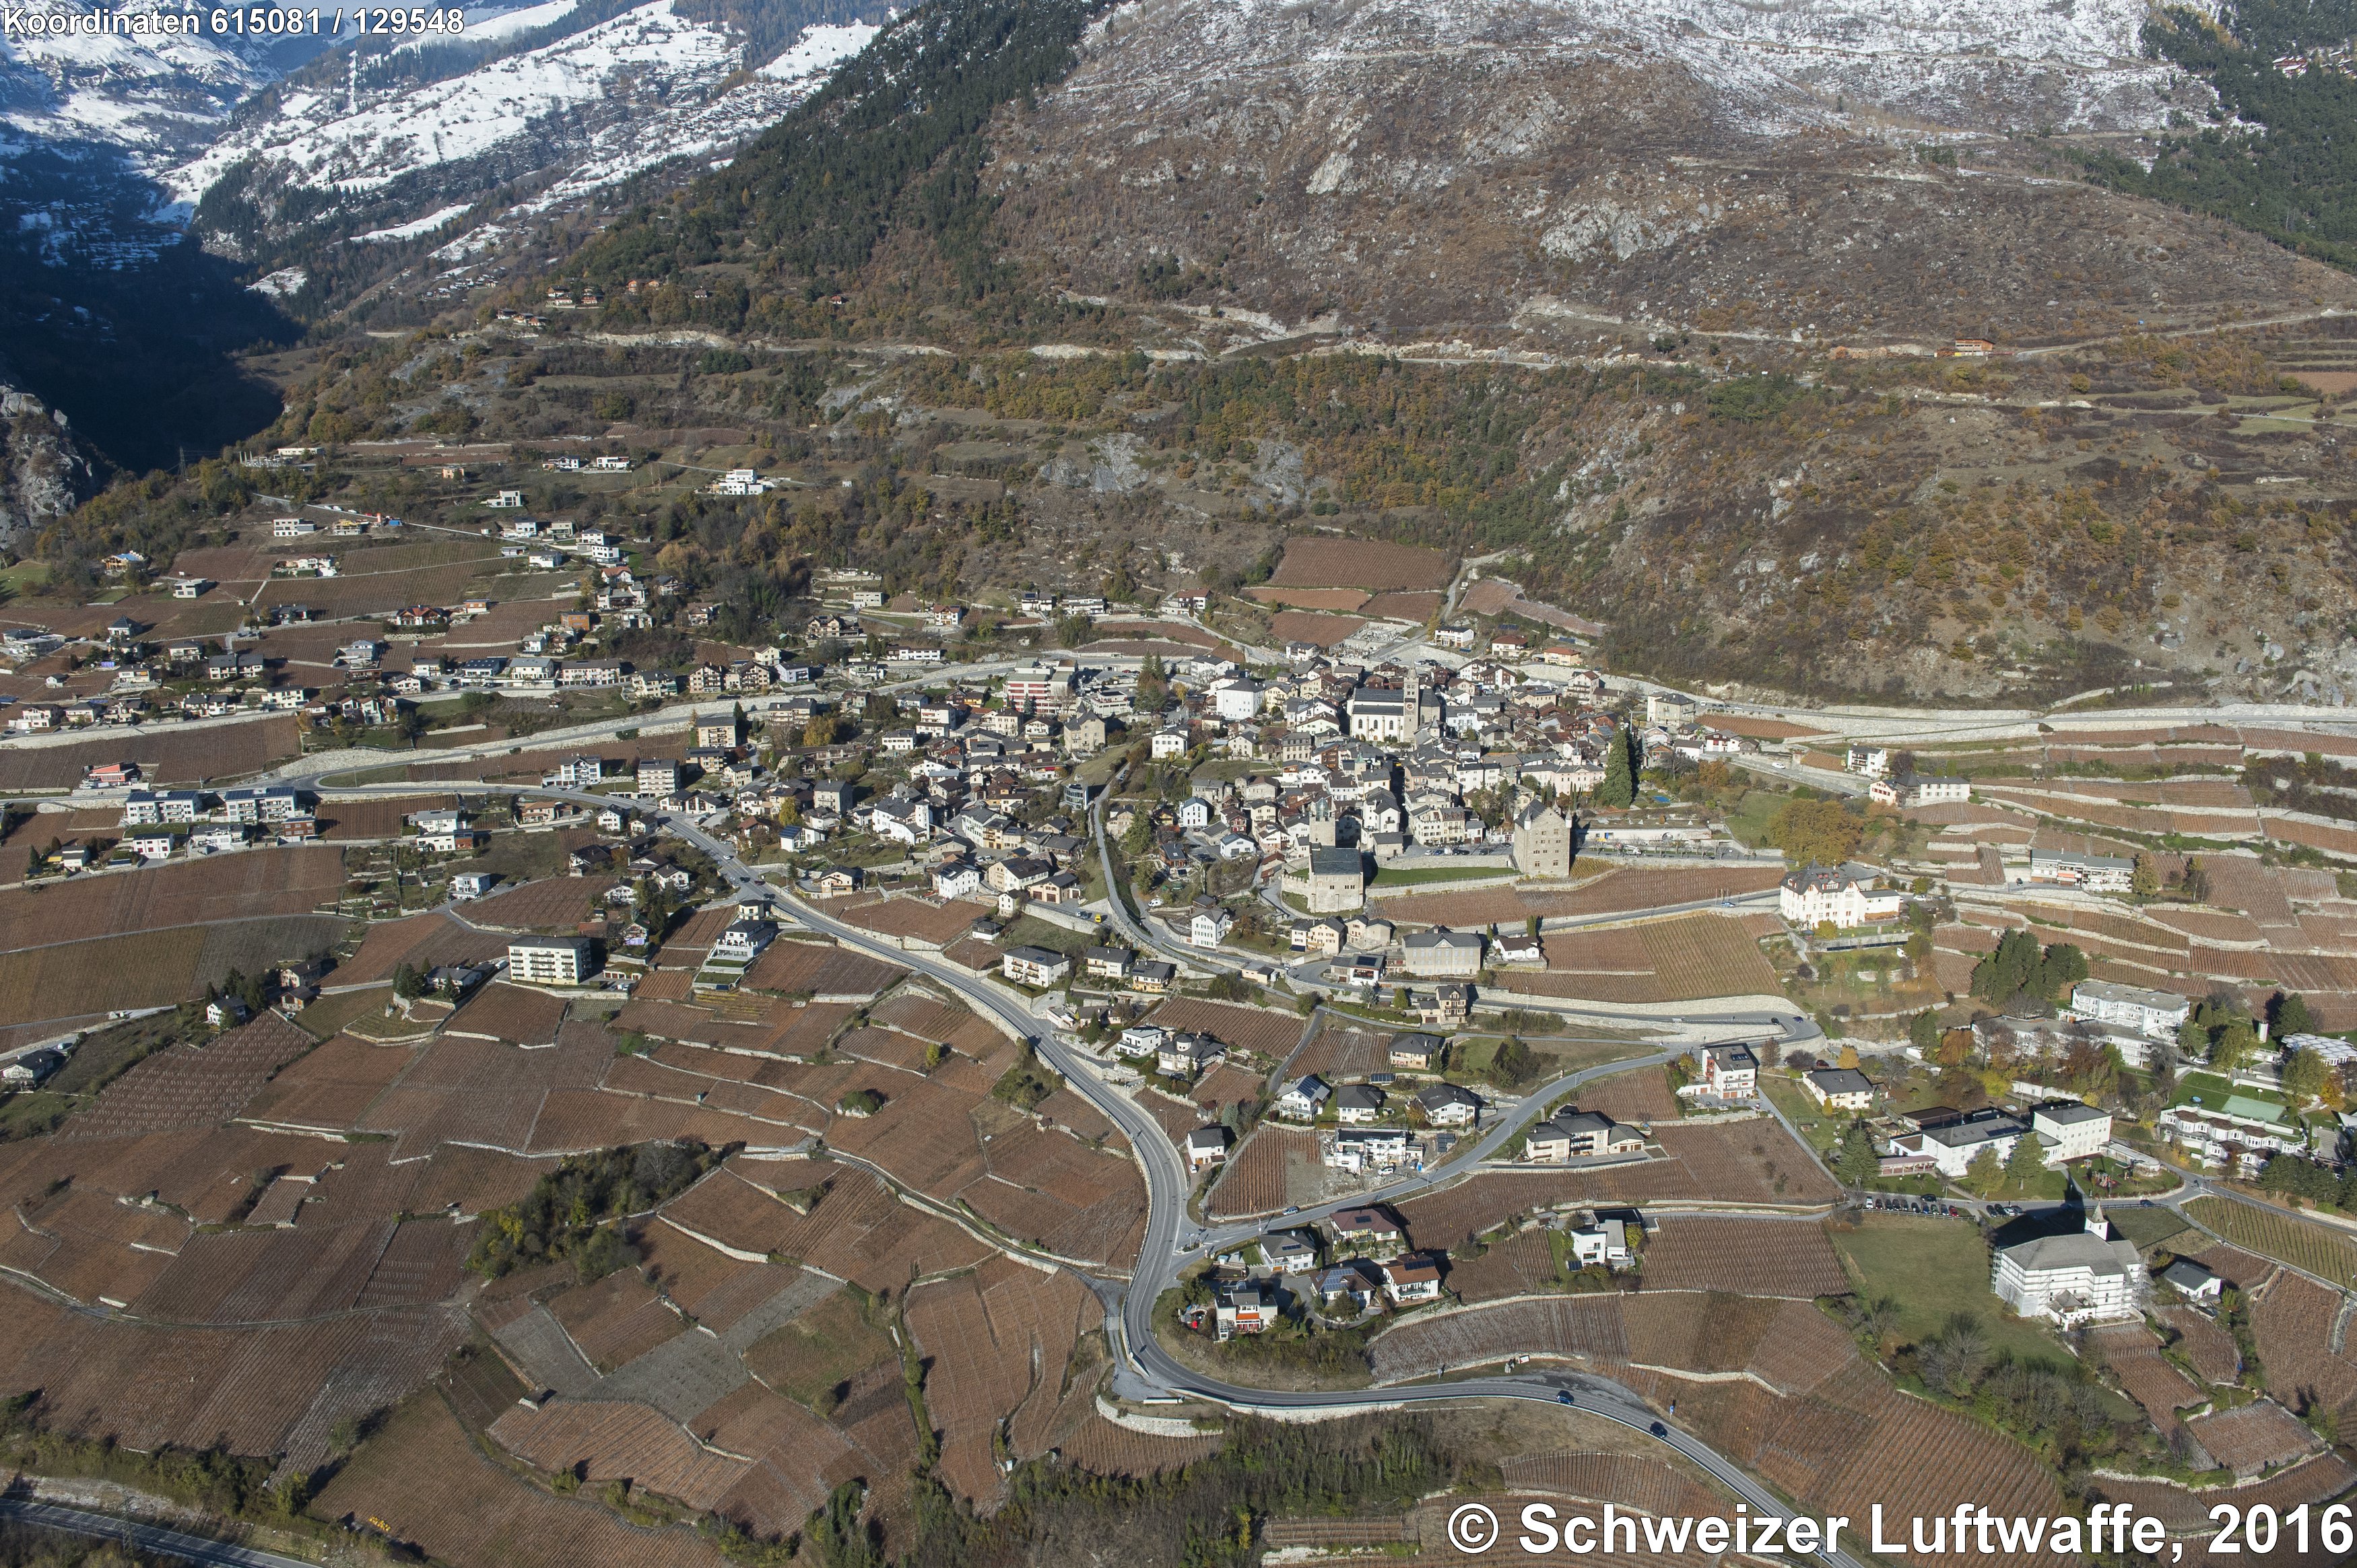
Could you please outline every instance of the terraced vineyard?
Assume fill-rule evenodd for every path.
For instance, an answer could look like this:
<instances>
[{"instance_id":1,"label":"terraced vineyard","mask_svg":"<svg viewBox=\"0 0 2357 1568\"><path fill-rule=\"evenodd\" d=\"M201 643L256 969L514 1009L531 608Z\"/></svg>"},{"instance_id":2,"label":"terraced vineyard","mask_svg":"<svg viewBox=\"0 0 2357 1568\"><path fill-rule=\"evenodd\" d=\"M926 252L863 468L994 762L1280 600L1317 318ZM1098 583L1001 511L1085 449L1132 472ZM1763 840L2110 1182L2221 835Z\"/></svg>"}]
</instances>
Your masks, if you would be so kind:
<instances>
[{"instance_id":1,"label":"terraced vineyard","mask_svg":"<svg viewBox=\"0 0 2357 1568\"><path fill-rule=\"evenodd\" d=\"M2237 1245L2302 1270L2344 1288L2357 1288L2357 1240L2281 1212L2226 1198L2204 1197L2185 1205L2186 1212L2201 1224Z\"/></svg>"}]
</instances>

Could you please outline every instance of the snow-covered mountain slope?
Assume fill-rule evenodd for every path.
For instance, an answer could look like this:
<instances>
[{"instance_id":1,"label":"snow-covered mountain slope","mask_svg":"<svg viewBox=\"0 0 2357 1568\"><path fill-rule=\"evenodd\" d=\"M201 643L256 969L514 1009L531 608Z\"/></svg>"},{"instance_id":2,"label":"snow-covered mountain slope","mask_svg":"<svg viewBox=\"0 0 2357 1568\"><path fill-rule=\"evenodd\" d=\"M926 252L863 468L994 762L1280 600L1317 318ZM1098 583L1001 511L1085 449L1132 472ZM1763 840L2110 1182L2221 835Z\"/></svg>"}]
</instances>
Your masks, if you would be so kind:
<instances>
[{"instance_id":1,"label":"snow-covered mountain slope","mask_svg":"<svg viewBox=\"0 0 2357 1568\"><path fill-rule=\"evenodd\" d=\"M166 177L174 197L193 204L234 164L254 161L292 184L356 199L436 168L496 158L507 173L562 164L567 181L577 186L618 177L663 158L696 155L740 139L797 102L814 81L873 34L865 25L815 27L775 66L722 91L720 84L741 68L742 45L719 26L685 17L673 0L651 0L618 16L525 53L500 59L446 81L391 92L317 88L287 91L271 117L233 131ZM560 2L513 15L541 26L571 9Z\"/></svg>"},{"instance_id":2,"label":"snow-covered mountain slope","mask_svg":"<svg viewBox=\"0 0 2357 1568\"><path fill-rule=\"evenodd\" d=\"M2171 107L2210 104L2172 66L2142 59L2138 32L2149 11L2144 0L1374 0L1352 5L1298 0L1129 0L1096 29L1088 74L1093 82L1165 89L1183 100L1219 95L1241 73L1280 70L1308 86L1380 67L1397 74L1485 56L1507 71L1552 59L1664 65L1691 78L1710 101L1716 124L1767 134L1827 126L1841 111L1873 110L1931 128L2072 131L2158 128Z\"/></svg>"},{"instance_id":3,"label":"snow-covered mountain slope","mask_svg":"<svg viewBox=\"0 0 2357 1568\"><path fill-rule=\"evenodd\" d=\"M135 149L174 152L202 144L220 126L230 106L273 76L259 48L244 55L207 36L62 33L0 37L0 118L23 134L56 142L97 141ZM140 0L124 11L152 14L165 9L164 0ZM58 10L71 18L92 15L96 8L70 1Z\"/></svg>"}]
</instances>

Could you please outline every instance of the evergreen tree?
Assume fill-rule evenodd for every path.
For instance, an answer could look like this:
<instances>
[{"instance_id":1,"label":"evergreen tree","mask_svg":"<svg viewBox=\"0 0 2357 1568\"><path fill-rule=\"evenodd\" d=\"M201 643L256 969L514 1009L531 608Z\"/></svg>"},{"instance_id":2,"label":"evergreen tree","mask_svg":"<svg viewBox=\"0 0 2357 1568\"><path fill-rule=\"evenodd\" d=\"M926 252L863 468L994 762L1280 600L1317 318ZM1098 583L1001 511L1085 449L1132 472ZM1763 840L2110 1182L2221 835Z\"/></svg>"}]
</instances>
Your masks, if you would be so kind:
<instances>
[{"instance_id":1,"label":"evergreen tree","mask_svg":"<svg viewBox=\"0 0 2357 1568\"><path fill-rule=\"evenodd\" d=\"M1845 1129L1834 1155L1835 1175L1846 1185L1855 1187L1863 1185L1877 1174L1879 1165L1872 1137L1862 1118Z\"/></svg>"},{"instance_id":2,"label":"evergreen tree","mask_svg":"<svg viewBox=\"0 0 2357 1568\"><path fill-rule=\"evenodd\" d=\"M2330 1075L2330 1068L2313 1049L2303 1047L2290 1054L2283 1065L2281 1078L2284 1091L2295 1105L2302 1105L2320 1094Z\"/></svg>"},{"instance_id":3,"label":"evergreen tree","mask_svg":"<svg viewBox=\"0 0 2357 1568\"><path fill-rule=\"evenodd\" d=\"M2267 1010L2271 1037L2279 1042L2291 1035L2314 1032L2313 1019L2303 996L2298 993L2277 992L2270 1000Z\"/></svg>"},{"instance_id":4,"label":"evergreen tree","mask_svg":"<svg viewBox=\"0 0 2357 1568\"><path fill-rule=\"evenodd\" d=\"M2006 1178L2018 1187L2026 1188L2040 1176L2045 1168L2042 1154L2035 1133L2025 1133L2016 1143L2005 1165L2004 1171Z\"/></svg>"},{"instance_id":5,"label":"evergreen tree","mask_svg":"<svg viewBox=\"0 0 2357 1568\"><path fill-rule=\"evenodd\" d=\"M1597 793L1597 800L1602 806L1618 809L1629 807L1634 800L1636 786L1636 769L1632 762L1633 735L1631 726L1624 724L1609 746L1606 765L1606 778Z\"/></svg>"},{"instance_id":6,"label":"evergreen tree","mask_svg":"<svg viewBox=\"0 0 2357 1568\"><path fill-rule=\"evenodd\" d=\"M2258 1042L2255 1026L2248 1019L2238 1018L2229 1019L2218 1032L2211 1046L2211 1064L2222 1072L2231 1072L2246 1063L2256 1051Z\"/></svg>"},{"instance_id":7,"label":"evergreen tree","mask_svg":"<svg viewBox=\"0 0 2357 1568\"><path fill-rule=\"evenodd\" d=\"M1939 1045L1940 1032L1936 1017L1932 1010L1926 1009L1916 1014L1910 1019L1909 1027L1910 1043L1928 1057Z\"/></svg>"}]
</instances>

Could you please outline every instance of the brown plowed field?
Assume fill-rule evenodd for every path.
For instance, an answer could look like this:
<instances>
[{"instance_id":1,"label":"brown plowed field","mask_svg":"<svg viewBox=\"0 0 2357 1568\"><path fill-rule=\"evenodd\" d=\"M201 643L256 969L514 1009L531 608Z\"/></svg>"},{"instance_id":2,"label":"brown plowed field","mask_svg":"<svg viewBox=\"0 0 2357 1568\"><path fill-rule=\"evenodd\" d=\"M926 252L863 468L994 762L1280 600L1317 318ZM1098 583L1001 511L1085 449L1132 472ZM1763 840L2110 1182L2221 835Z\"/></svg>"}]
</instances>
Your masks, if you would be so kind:
<instances>
[{"instance_id":1,"label":"brown plowed field","mask_svg":"<svg viewBox=\"0 0 2357 1568\"><path fill-rule=\"evenodd\" d=\"M181 1323L206 1323L226 1326L340 1313L356 1305L394 1231L394 1221L387 1219L366 1224L210 1232L192 1238L166 1273L134 1304L140 1316Z\"/></svg>"},{"instance_id":2,"label":"brown plowed field","mask_svg":"<svg viewBox=\"0 0 2357 1568\"><path fill-rule=\"evenodd\" d=\"M328 846L255 850L147 869L88 875L38 890L0 890L0 950L12 950L221 920L308 913L335 897L342 883L341 853Z\"/></svg>"},{"instance_id":3,"label":"brown plowed field","mask_svg":"<svg viewBox=\"0 0 2357 1568\"><path fill-rule=\"evenodd\" d=\"M938 905L920 897L874 898L828 911L834 918L885 936L912 938L937 947L945 946L964 935L974 920L993 913L988 906L959 899Z\"/></svg>"},{"instance_id":4,"label":"brown plowed field","mask_svg":"<svg viewBox=\"0 0 2357 1568\"><path fill-rule=\"evenodd\" d=\"M1575 1201L1578 1195L1567 1189L1566 1172L1534 1168L1527 1173L1518 1171L1484 1173L1449 1187L1404 1201L1397 1207L1414 1245L1448 1249L1462 1240L1495 1227L1511 1217L1526 1214Z\"/></svg>"},{"instance_id":5,"label":"brown plowed field","mask_svg":"<svg viewBox=\"0 0 2357 1568\"><path fill-rule=\"evenodd\" d=\"M593 913L608 890L619 883L612 875L550 878L530 883L469 904L466 918L470 923L504 931L570 931Z\"/></svg>"},{"instance_id":6,"label":"brown plowed field","mask_svg":"<svg viewBox=\"0 0 2357 1568\"><path fill-rule=\"evenodd\" d=\"M956 1491L978 1502L996 1497L1002 1485L990 1441L1001 1420L1015 1418L1032 1400L1056 1401L1081 1328L1102 1316L1093 1296L1068 1273L1045 1274L1002 1259L993 1259L970 1274L914 1289L907 1301L908 1324L920 1349L928 1357L925 1404L942 1437L942 1475Z\"/></svg>"},{"instance_id":7,"label":"brown plowed field","mask_svg":"<svg viewBox=\"0 0 2357 1568\"><path fill-rule=\"evenodd\" d=\"M1297 1187L1306 1195L1322 1177L1315 1135L1309 1132L1265 1122L1251 1133L1233 1155L1208 1200L1208 1211L1215 1217L1227 1218L1277 1211L1296 1200Z\"/></svg>"},{"instance_id":8,"label":"brown plowed field","mask_svg":"<svg viewBox=\"0 0 2357 1568\"><path fill-rule=\"evenodd\" d=\"M2156 1316L2182 1337L2179 1344L2200 1376L2208 1382L2232 1384L2241 1370L2239 1352L2232 1335L2204 1315L2184 1305L2158 1308Z\"/></svg>"},{"instance_id":9,"label":"brown plowed field","mask_svg":"<svg viewBox=\"0 0 2357 1568\"><path fill-rule=\"evenodd\" d=\"M506 933L475 932L439 911L371 925L352 960L337 970L332 977L337 984L365 984L389 981L402 961L425 970L446 964L478 964L506 954L508 940Z\"/></svg>"},{"instance_id":10,"label":"brown plowed field","mask_svg":"<svg viewBox=\"0 0 2357 1568\"><path fill-rule=\"evenodd\" d=\"M282 1070L244 1104L240 1112L242 1119L339 1131L355 1126L369 1106L414 1060L415 1052L404 1047L378 1046L340 1034Z\"/></svg>"},{"instance_id":11,"label":"brown plowed field","mask_svg":"<svg viewBox=\"0 0 2357 1568\"><path fill-rule=\"evenodd\" d=\"M2222 1467L2243 1474L2254 1473L2266 1466L2287 1466L2321 1450L2318 1436L2281 1404L2263 1400L2236 1409L2189 1418L2185 1424L2190 1432Z\"/></svg>"},{"instance_id":12,"label":"brown plowed field","mask_svg":"<svg viewBox=\"0 0 2357 1568\"><path fill-rule=\"evenodd\" d=\"M1280 587L1348 586L1380 591L1446 589L1452 575L1450 558L1438 551L1388 542L1329 536L1297 539L1289 542L1271 584Z\"/></svg>"},{"instance_id":13,"label":"brown plowed field","mask_svg":"<svg viewBox=\"0 0 2357 1568\"><path fill-rule=\"evenodd\" d=\"M1735 1201L1793 1204L1830 1203L1839 1199L1839 1188L1809 1155L1777 1123L1765 1118L1743 1122L1657 1127L1656 1140L1688 1172L1702 1197Z\"/></svg>"},{"instance_id":14,"label":"brown plowed field","mask_svg":"<svg viewBox=\"0 0 2357 1568\"><path fill-rule=\"evenodd\" d=\"M2302 1403L2313 1398L2335 1411L2343 1419L2357 1418L2357 1366L2345 1352L2337 1356L2329 1349L2331 1329L2341 1302L2336 1294L2303 1277L2286 1273L2266 1288L2255 1306L2253 1319L2268 1388L2278 1399Z\"/></svg>"},{"instance_id":15,"label":"brown plowed field","mask_svg":"<svg viewBox=\"0 0 2357 1568\"><path fill-rule=\"evenodd\" d=\"M1546 940L1549 967L1544 972L1501 972L1500 987L1527 993L1638 1004L1663 1003L1717 996L1781 994L1778 976L1741 922L1702 912L1609 932L1568 934Z\"/></svg>"},{"instance_id":16,"label":"brown plowed field","mask_svg":"<svg viewBox=\"0 0 2357 1568\"><path fill-rule=\"evenodd\" d=\"M39 1198L59 1179L117 1197L141 1198L151 1193L201 1224L222 1223L242 1205L260 1172L318 1160L322 1149L317 1140L306 1136L268 1133L234 1125L140 1135L65 1141L55 1138L22 1140L0 1146L0 1199L25 1203Z\"/></svg>"},{"instance_id":17,"label":"brown plowed field","mask_svg":"<svg viewBox=\"0 0 2357 1568\"><path fill-rule=\"evenodd\" d=\"M1467 1304L1539 1293L1552 1288L1556 1275L1548 1232L1534 1229L1491 1243L1480 1257L1450 1264L1445 1284Z\"/></svg>"},{"instance_id":18,"label":"brown plowed field","mask_svg":"<svg viewBox=\"0 0 2357 1568\"><path fill-rule=\"evenodd\" d=\"M1135 1432L1108 1422L1092 1412L1073 1434L1065 1439L1060 1447L1067 1462L1098 1475L1147 1477L1178 1468L1214 1452L1222 1441L1217 1437L1168 1437Z\"/></svg>"},{"instance_id":19,"label":"brown plowed field","mask_svg":"<svg viewBox=\"0 0 2357 1568\"><path fill-rule=\"evenodd\" d=\"M207 935L216 928L183 928L55 945L0 955L0 1023L42 1025L35 1037L53 1036L63 1026L49 1021L80 1019L118 1009L169 1005L194 996L200 991L199 964Z\"/></svg>"},{"instance_id":20,"label":"brown plowed field","mask_svg":"<svg viewBox=\"0 0 2357 1568\"><path fill-rule=\"evenodd\" d=\"M685 1330L686 1325L637 1271L625 1269L562 1292L545 1304L588 1361L602 1372L610 1372Z\"/></svg>"},{"instance_id":21,"label":"brown plowed field","mask_svg":"<svg viewBox=\"0 0 2357 1568\"><path fill-rule=\"evenodd\" d=\"M1650 1123L1679 1120L1682 1108L1670 1090L1666 1073L1660 1068L1642 1068L1589 1082L1578 1090L1577 1102L1582 1109L1598 1112L1622 1122Z\"/></svg>"},{"instance_id":22,"label":"brown plowed field","mask_svg":"<svg viewBox=\"0 0 2357 1568\"><path fill-rule=\"evenodd\" d=\"M1178 997L1166 1003L1151 1016L1154 1023L1168 1029L1207 1033L1228 1046L1255 1051L1282 1061L1302 1036L1305 1022L1297 1015L1238 1004Z\"/></svg>"},{"instance_id":23,"label":"brown plowed field","mask_svg":"<svg viewBox=\"0 0 2357 1568\"><path fill-rule=\"evenodd\" d=\"M1812 1222L1701 1218L1663 1217L1659 1235L1648 1243L1643 1276L1648 1289L1736 1292L1749 1295L1810 1299L1850 1294L1850 1285L1820 1225Z\"/></svg>"},{"instance_id":24,"label":"brown plowed field","mask_svg":"<svg viewBox=\"0 0 2357 1568\"><path fill-rule=\"evenodd\" d=\"M830 944L780 940L772 943L748 970L743 984L752 989L785 993L808 993L815 995L872 998L906 975L906 970Z\"/></svg>"},{"instance_id":25,"label":"brown plowed field","mask_svg":"<svg viewBox=\"0 0 2357 1568\"><path fill-rule=\"evenodd\" d=\"M2140 1323L2104 1326L2088 1331L2087 1341L2095 1358L2107 1367L2157 1429L2166 1436L2174 1434L2178 1410L2204 1402L2209 1397L2159 1353L2159 1343L2150 1329Z\"/></svg>"},{"instance_id":26,"label":"brown plowed field","mask_svg":"<svg viewBox=\"0 0 2357 1568\"><path fill-rule=\"evenodd\" d=\"M447 1035L500 1040L524 1047L543 1047L554 1043L566 1009L564 1000L543 991L496 981L485 984L447 1020L443 1028Z\"/></svg>"},{"instance_id":27,"label":"brown plowed field","mask_svg":"<svg viewBox=\"0 0 2357 1568\"><path fill-rule=\"evenodd\" d=\"M556 1400L538 1409L519 1405L509 1409L489 1430L492 1440L544 1472L580 1468L583 1479L597 1485L619 1478L700 1510L712 1509L750 1467L748 1462L702 1448L678 1423L644 1404Z\"/></svg>"},{"instance_id":28,"label":"brown plowed field","mask_svg":"<svg viewBox=\"0 0 2357 1568\"><path fill-rule=\"evenodd\" d=\"M119 733L93 741L52 746L0 751L0 791L59 790L77 785L91 768L107 762L132 761L141 765L147 786L188 785L210 779L215 787L298 754L296 720L287 715L196 729L178 726Z\"/></svg>"},{"instance_id":29,"label":"brown plowed field","mask_svg":"<svg viewBox=\"0 0 2357 1568\"><path fill-rule=\"evenodd\" d=\"M1285 1069L1286 1078L1315 1072L1333 1082L1363 1078L1369 1073L1388 1069L1388 1048L1395 1029L1357 1022L1340 1015L1320 1015L1316 1033Z\"/></svg>"},{"instance_id":30,"label":"brown plowed field","mask_svg":"<svg viewBox=\"0 0 2357 1568\"><path fill-rule=\"evenodd\" d=\"M1263 604L1293 607L1305 610L1347 614L1356 612L1372 597L1366 590L1349 588L1286 588L1264 585L1246 589L1247 596Z\"/></svg>"},{"instance_id":31,"label":"brown plowed field","mask_svg":"<svg viewBox=\"0 0 2357 1568\"><path fill-rule=\"evenodd\" d=\"M1420 624L1427 622L1437 614L1444 601L1444 595L1437 591L1385 593L1376 596L1360 608L1367 618L1391 619Z\"/></svg>"},{"instance_id":32,"label":"brown plowed field","mask_svg":"<svg viewBox=\"0 0 2357 1568\"><path fill-rule=\"evenodd\" d=\"M1367 623L1358 617L1324 614L1303 610L1280 610L1270 618L1268 636L1272 643L1307 642L1324 650L1341 643L1365 627Z\"/></svg>"},{"instance_id":33,"label":"brown plowed field","mask_svg":"<svg viewBox=\"0 0 2357 1568\"><path fill-rule=\"evenodd\" d=\"M379 1258L355 1304L361 1309L426 1305L446 1300L456 1294L463 1282L464 1261L476 1238L477 1222L455 1224L437 1219L402 1221Z\"/></svg>"},{"instance_id":34,"label":"brown plowed field","mask_svg":"<svg viewBox=\"0 0 2357 1568\"><path fill-rule=\"evenodd\" d=\"M1369 1349L1377 1381L1389 1382L1437 1373L1444 1368L1465 1369L1526 1354L1587 1358L1600 1361L1630 1360L1621 1295L1614 1294L1550 1296L1411 1318L1378 1337Z\"/></svg>"},{"instance_id":35,"label":"brown plowed field","mask_svg":"<svg viewBox=\"0 0 2357 1568\"><path fill-rule=\"evenodd\" d=\"M331 1380L360 1376L393 1385L393 1399L420 1385L464 1334L462 1316L447 1308L343 1316L326 1321L242 1330L167 1328L107 1321L62 1311L19 1294L0 1331L0 1388L12 1394L38 1388L57 1428L153 1450L168 1444L199 1449L222 1442L233 1454L275 1455ZM393 1324L392 1355L379 1327Z\"/></svg>"},{"instance_id":36,"label":"brown plowed field","mask_svg":"<svg viewBox=\"0 0 2357 1568\"><path fill-rule=\"evenodd\" d=\"M361 1447L311 1505L317 1518L379 1517L436 1560L465 1568L585 1568L590 1564L630 1563L636 1568L724 1568L726 1558L685 1528L649 1531L624 1524L592 1499L560 1499L525 1485L474 1451L464 1430L440 1398L420 1398L401 1407L374 1439Z\"/></svg>"},{"instance_id":37,"label":"brown plowed field","mask_svg":"<svg viewBox=\"0 0 2357 1568\"><path fill-rule=\"evenodd\" d=\"M956 1228L901 1205L875 1176L841 1166L789 1161L737 1162L666 1206L664 1215L690 1231L738 1250L799 1260L870 1289L899 1291L915 1273L934 1273L973 1265L989 1250ZM817 1187L823 1182L828 1190L808 1215L800 1214L771 1194Z\"/></svg>"},{"instance_id":38,"label":"brown plowed field","mask_svg":"<svg viewBox=\"0 0 2357 1568\"><path fill-rule=\"evenodd\" d=\"M1534 915L1548 918L1639 913L1665 906L1760 891L1778 886L1782 873L1766 866L1613 868L1564 891L1501 889L1458 892L1407 892L1393 896L1376 895L1383 915L1392 919L1415 925L1477 926L1497 922L1518 923Z\"/></svg>"},{"instance_id":39,"label":"brown plowed field","mask_svg":"<svg viewBox=\"0 0 2357 1568\"><path fill-rule=\"evenodd\" d=\"M693 1104L672 1104L587 1090L554 1089L547 1091L532 1130L527 1152L541 1155L579 1154L623 1144L662 1140L693 1139L716 1146L737 1141L758 1142L769 1146L797 1140L795 1132L780 1138L780 1128Z\"/></svg>"},{"instance_id":40,"label":"brown plowed field","mask_svg":"<svg viewBox=\"0 0 2357 1568\"><path fill-rule=\"evenodd\" d=\"M317 811L321 838L333 841L399 839L409 833L408 818L414 813L454 807L458 798L448 794L424 794L399 798L366 798L320 801Z\"/></svg>"},{"instance_id":41,"label":"brown plowed field","mask_svg":"<svg viewBox=\"0 0 2357 1568\"><path fill-rule=\"evenodd\" d=\"M1720 1511L1718 1498L1706 1487L1664 1461L1631 1455L1565 1450L1557 1453L1519 1455L1501 1462L1506 1484L1517 1490L1554 1492L1618 1505L1662 1518L1697 1517Z\"/></svg>"},{"instance_id":42,"label":"brown plowed field","mask_svg":"<svg viewBox=\"0 0 2357 1568\"><path fill-rule=\"evenodd\" d=\"M228 1120L284 1065L314 1048L312 1038L274 1013L265 1012L254 1022L217 1037L202 1047L180 1045L148 1058L106 1088L94 1104L70 1117L59 1131L60 1138L116 1136L211 1125Z\"/></svg>"},{"instance_id":43,"label":"brown plowed field","mask_svg":"<svg viewBox=\"0 0 2357 1568\"><path fill-rule=\"evenodd\" d=\"M522 1157L497 1151L445 1145L436 1149L404 1206L408 1212L422 1214L456 1213L475 1216L509 1204L525 1196L541 1176L555 1166L554 1159Z\"/></svg>"}]
</instances>

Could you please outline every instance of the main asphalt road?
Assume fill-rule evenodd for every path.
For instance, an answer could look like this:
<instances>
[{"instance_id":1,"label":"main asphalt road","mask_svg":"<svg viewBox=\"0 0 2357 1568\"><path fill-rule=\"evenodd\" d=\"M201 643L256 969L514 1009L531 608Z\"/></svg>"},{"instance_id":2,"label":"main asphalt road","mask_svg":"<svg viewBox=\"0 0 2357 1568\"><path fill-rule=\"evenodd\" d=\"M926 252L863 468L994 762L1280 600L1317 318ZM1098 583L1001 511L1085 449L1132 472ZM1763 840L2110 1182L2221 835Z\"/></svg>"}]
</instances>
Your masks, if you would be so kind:
<instances>
[{"instance_id":1,"label":"main asphalt road","mask_svg":"<svg viewBox=\"0 0 2357 1568\"><path fill-rule=\"evenodd\" d=\"M122 1542L141 1552L217 1568L317 1568L304 1560L236 1543L216 1541L166 1527L22 1498L0 1498L0 1514L37 1528Z\"/></svg>"}]
</instances>

